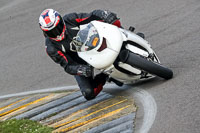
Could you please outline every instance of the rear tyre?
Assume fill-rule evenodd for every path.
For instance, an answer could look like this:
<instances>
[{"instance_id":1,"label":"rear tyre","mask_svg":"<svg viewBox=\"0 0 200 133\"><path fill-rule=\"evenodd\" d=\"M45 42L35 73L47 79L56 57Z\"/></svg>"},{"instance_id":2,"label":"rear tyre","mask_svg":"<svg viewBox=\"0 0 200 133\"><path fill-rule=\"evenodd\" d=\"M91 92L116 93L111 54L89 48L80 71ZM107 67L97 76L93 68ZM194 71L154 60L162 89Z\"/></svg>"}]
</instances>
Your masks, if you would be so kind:
<instances>
[{"instance_id":1,"label":"rear tyre","mask_svg":"<svg viewBox=\"0 0 200 133\"><path fill-rule=\"evenodd\" d=\"M120 57L119 55L121 61L130 65L141 70L143 70L151 74L161 77L165 79L170 79L173 77L173 73L172 70L169 69L163 66L152 61L148 60L147 59L133 53L127 50L125 50L120 53Z\"/></svg>"}]
</instances>

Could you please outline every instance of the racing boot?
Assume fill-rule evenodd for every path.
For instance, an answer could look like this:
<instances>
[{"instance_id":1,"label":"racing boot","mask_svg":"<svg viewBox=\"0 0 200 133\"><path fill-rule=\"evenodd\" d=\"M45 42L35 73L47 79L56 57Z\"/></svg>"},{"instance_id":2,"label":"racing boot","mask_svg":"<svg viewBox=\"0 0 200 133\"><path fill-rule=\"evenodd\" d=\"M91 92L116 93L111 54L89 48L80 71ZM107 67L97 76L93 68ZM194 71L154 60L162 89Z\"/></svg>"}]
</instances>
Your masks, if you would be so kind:
<instances>
[{"instance_id":1,"label":"racing boot","mask_svg":"<svg viewBox=\"0 0 200 133\"><path fill-rule=\"evenodd\" d=\"M122 85L123 87L123 83L111 77L110 77L108 81L108 82L112 82L111 81L115 83L117 85L121 87Z\"/></svg>"}]
</instances>

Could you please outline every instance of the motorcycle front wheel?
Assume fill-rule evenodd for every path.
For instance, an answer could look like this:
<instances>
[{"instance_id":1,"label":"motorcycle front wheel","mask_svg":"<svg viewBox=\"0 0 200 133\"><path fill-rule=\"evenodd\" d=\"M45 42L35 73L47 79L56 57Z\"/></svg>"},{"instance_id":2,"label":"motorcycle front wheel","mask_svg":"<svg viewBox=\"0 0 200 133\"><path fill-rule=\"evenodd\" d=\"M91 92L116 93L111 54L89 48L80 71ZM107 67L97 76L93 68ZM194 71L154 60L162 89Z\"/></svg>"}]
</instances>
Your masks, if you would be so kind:
<instances>
[{"instance_id":1,"label":"motorcycle front wheel","mask_svg":"<svg viewBox=\"0 0 200 133\"><path fill-rule=\"evenodd\" d=\"M130 65L141 70L143 70L153 75L155 75L168 80L169 78L170 80L173 76L173 73L171 69L167 68L166 67L162 65L147 59L131 52L127 50L123 50L120 54L119 58L120 58L121 61Z\"/></svg>"}]
</instances>

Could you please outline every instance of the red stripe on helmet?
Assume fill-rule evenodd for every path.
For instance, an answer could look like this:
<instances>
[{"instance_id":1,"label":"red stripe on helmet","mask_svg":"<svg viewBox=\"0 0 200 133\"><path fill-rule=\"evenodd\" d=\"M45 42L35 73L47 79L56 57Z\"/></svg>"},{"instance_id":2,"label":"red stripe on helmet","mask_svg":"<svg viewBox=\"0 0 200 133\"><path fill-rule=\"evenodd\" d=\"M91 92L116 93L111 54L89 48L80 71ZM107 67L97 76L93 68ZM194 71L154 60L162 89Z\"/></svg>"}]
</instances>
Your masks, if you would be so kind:
<instances>
[{"instance_id":1,"label":"red stripe on helmet","mask_svg":"<svg viewBox=\"0 0 200 133\"><path fill-rule=\"evenodd\" d=\"M57 26L60 20L59 16L55 17L57 18L56 26Z\"/></svg>"},{"instance_id":2,"label":"red stripe on helmet","mask_svg":"<svg viewBox=\"0 0 200 133\"><path fill-rule=\"evenodd\" d=\"M43 29L45 28L39 27L44 31L50 31L47 29Z\"/></svg>"},{"instance_id":3,"label":"red stripe on helmet","mask_svg":"<svg viewBox=\"0 0 200 133\"><path fill-rule=\"evenodd\" d=\"M51 21L49 16L46 16L44 19L46 24L49 24Z\"/></svg>"}]
</instances>

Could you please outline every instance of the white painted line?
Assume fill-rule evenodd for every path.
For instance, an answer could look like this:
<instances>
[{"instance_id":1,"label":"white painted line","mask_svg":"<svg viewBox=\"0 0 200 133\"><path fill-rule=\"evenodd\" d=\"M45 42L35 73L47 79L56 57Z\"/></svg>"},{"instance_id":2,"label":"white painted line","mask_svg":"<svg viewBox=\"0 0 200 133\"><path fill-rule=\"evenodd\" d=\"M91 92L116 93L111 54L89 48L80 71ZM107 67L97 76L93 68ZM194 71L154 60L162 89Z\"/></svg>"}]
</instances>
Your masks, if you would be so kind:
<instances>
[{"instance_id":1,"label":"white painted line","mask_svg":"<svg viewBox=\"0 0 200 133\"><path fill-rule=\"evenodd\" d=\"M42 93L53 92L59 91L72 90L80 88L76 85L72 85L74 86L66 86L53 88L43 89L31 91L23 92L19 93L11 94L0 96L0 99L4 99L14 97L24 96L34 94Z\"/></svg>"},{"instance_id":2,"label":"white painted line","mask_svg":"<svg viewBox=\"0 0 200 133\"><path fill-rule=\"evenodd\" d=\"M14 97L24 96L34 94L43 93L52 92L61 91L70 90L79 89L78 85L74 85L70 86L66 86L53 88L42 89L31 91L24 92L11 94L4 95L0 96L0 100L3 99ZM104 88L111 88L109 87L113 88L117 86L113 84L106 84L106 87Z\"/></svg>"},{"instance_id":3,"label":"white painted line","mask_svg":"<svg viewBox=\"0 0 200 133\"><path fill-rule=\"evenodd\" d=\"M148 133L153 124L156 117L157 111L157 105L152 95L146 91L141 89L137 89L136 92L134 92L133 96L139 100L142 104L144 109L144 113L143 122L138 132L141 133Z\"/></svg>"}]
</instances>

